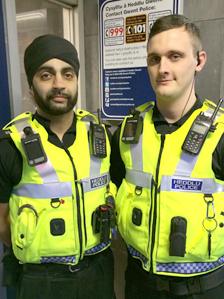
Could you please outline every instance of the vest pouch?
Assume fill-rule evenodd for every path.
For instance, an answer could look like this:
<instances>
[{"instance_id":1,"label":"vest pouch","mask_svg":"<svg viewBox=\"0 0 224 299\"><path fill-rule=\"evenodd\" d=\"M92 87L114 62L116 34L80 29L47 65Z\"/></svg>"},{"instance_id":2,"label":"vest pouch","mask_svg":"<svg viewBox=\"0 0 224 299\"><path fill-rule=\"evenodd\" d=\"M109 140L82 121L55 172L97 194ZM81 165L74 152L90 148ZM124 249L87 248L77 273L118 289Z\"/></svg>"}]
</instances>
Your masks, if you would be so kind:
<instances>
[{"instance_id":1,"label":"vest pouch","mask_svg":"<svg viewBox=\"0 0 224 299\"><path fill-rule=\"evenodd\" d=\"M15 235L14 233L15 242L16 246L22 249L24 249L30 246L34 239L36 232L38 217L37 211L35 210L33 206L28 204L25 204L18 209L18 214L17 219L15 225Z\"/></svg>"},{"instance_id":2,"label":"vest pouch","mask_svg":"<svg viewBox=\"0 0 224 299\"><path fill-rule=\"evenodd\" d=\"M185 253L186 241L186 237L187 221L185 218L178 216L174 217L173 217L171 221L170 240L170 246L169 255L172 256L177 256L184 257Z\"/></svg>"}]
</instances>

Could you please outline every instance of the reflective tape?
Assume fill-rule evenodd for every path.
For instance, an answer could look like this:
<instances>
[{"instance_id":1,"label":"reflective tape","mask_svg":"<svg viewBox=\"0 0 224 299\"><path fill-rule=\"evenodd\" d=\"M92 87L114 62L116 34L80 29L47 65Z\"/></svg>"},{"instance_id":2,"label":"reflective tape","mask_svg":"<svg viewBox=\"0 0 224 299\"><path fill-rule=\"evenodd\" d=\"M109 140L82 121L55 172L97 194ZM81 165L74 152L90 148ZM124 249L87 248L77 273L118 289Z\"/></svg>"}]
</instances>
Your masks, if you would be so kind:
<instances>
[{"instance_id":1,"label":"reflective tape","mask_svg":"<svg viewBox=\"0 0 224 299\"><path fill-rule=\"evenodd\" d=\"M111 240L107 241L109 242L104 242L97 245L90 249L85 251L85 254L86 256L94 254L101 251L105 248L109 246L111 242Z\"/></svg>"},{"instance_id":2,"label":"reflective tape","mask_svg":"<svg viewBox=\"0 0 224 299\"><path fill-rule=\"evenodd\" d=\"M129 244L128 246L128 250L131 255L132 256L138 258L146 265L148 261L148 259L142 254L131 246Z\"/></svg>"},{"instance_id":3,"label":"reflective tape","mask_svg":"<svg viewBox=\"0 0 224 299\"><path fill-rule=\"evenodd\" d=\"M55 182L57 183L39 184L24 184L17 188L15 187L13 190L12 194L19 196L21 196L31 198L40 198L38 199L44 198L42 199L49 198L58 198L63 197L72 196L72 183L70 182Z\"/></svg>"},{"instance_id":4,"label":"reflective tape","mask_svg":"<svg viewBox=\"0 0 224 299\"><path fill-rule=\"evenodd\" d=\"M76 261L76 256L45 256L47 257L43 256L42 255L40 262L42 264L54 263L65 264L72 264L70 263L74 264Z\"/></svg>"},{"instance_id":5,"label":"reflective tape","mask_svg":"<svg viewBox=\"0 0 224 299\"><path fill-rule=\"evenodd\" d=\"M48 183L58 181L58 176L50 161L49 160L45 163L39 164L35 166L36 169L43 181L43 183Z\"/></svg>"},{"instance_id":6,"label":"reflective tape","mask_svg":"<svg viewBox=\"0 0 224 299\"><path fill-rule=\"evenodd\" d=\"M126 180L134 185L149 189L151 189L152 179L152 174L141 172L143 171L134 170L130 169L126 169Z\"/></svg>"},{"instance_id":7,"label":"reflective tape","mask_svg":"<svg viewBox=\"0 0 224 299\"><path fill-rule=\"evenodd\" d=\"M132 166L135 170L136 169L140 171L143 171L143 153L142 146L143 134L141 134L139 138L139 140L137 144L130 144L130 151L132 159ZM144 118L146 113L147 112L154 107L154 105L150 103L148 107L146 107L144 111L139 114Z\"/></svg>"},{"instance_id":8,"label":"reflective tape","mask_svg":"<svg viewBox=\"0 0 224 299\"><path fill-rule=\"evenodd\" d=\"M193 170L195 165L198 158L198 155L193 155L189 153L182 151L181 157L176 169L175 174L173 175L177 175L190 176Z\"/></svg>"},{"instance_id":9,"label":"reflective tape","mask_svg":"<svg viewBox=\"0 0 224 299\"><path fill-rule=\"evenodd\" d=\"M217 260L218 261L210 262L194 262L174 263L156 263L156 271L159 272L173 273L182 274L188 274L201 273L213 270L220 266L224 265L224 255Z\"/></svg>"}]
</instances>

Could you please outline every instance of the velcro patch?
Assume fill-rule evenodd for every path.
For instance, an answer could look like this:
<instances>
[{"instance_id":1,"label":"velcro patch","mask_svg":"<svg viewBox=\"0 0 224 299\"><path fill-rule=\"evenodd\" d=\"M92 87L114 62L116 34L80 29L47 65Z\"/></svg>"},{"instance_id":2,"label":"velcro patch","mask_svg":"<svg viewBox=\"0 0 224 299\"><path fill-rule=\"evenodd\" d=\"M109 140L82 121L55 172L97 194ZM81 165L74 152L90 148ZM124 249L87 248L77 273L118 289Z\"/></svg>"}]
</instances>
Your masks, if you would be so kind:
<instances>
[{"instance_id":1,"label":"velcro patch","mask_svg":"<svg viewBox=\"0 0 224 299\"><path fill-rule=\"evenodd\" d=\"M172 182L171 189L175 190L192 191L201 191L202 189L202 183L204 183L200 180L196 180L182 179L172 179Z\"/></svg>"},{"instance_id":2,"label":"velcro patch","mask_svg":"<svg viewBox=\"0 0 224 299\"><path fill-rule=\"evenodd\" d=\"M98 177L91 179L90 178L90 183L91 189L93 189L98 188L107 184L108 182L108 177L107 175L103 175L103 176Z\"/></svg>"}]
</instances>

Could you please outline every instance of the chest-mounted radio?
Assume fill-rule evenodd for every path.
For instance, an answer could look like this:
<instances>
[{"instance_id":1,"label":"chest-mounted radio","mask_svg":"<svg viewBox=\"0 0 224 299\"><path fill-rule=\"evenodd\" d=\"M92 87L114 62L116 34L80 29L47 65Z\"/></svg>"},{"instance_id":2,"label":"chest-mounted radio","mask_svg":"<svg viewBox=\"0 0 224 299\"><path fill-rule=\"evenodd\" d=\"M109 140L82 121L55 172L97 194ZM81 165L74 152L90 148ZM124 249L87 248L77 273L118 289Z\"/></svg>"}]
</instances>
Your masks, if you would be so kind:
<instances>
[{"instance_id":1,"label":"chest-mounted radio","mask_svg":"<svg viewBox=\"0 0 224 299\"><path fill-rule=\"evenodd\" d=\"M187 152L191 154L197 155L200 151L204 143L209 132L214 132L215 128L214 121L217 114L223 102L223 98L221 98L218 103L211 116L209 116L202 112L197 116L192 125L186 137L182 146L182 149Z\"/></svg>"},{"instance_id":2,"label":"chest-mounted radio","mask_svg":"<svg viewBox=\"0 0 224 299\"><path fill-rule=\"evenodd\" d=\"M126 118L126 119L123 132L121 139L124 143L130 144L134 144L138 143L140 137L142 133L143 125L143 119L139 111L135 110L133 111L132 112L132 116Z\"/></svg>"},{"instance_id":3,"label":"chest-mounted radio","mask_svg":"<svg viewBox=\"0 0 224 299\"><path fill-rule=\"evenodd\" d=\"M28 163L30 166L34 166L45 162L47 161L47 157L43 148L41 140L39 134L33 132L32 128L28 126L23 129L24 135L24 136L21 140L23 148L25 152L28 162Z\"/></svg>"}]
</instances>

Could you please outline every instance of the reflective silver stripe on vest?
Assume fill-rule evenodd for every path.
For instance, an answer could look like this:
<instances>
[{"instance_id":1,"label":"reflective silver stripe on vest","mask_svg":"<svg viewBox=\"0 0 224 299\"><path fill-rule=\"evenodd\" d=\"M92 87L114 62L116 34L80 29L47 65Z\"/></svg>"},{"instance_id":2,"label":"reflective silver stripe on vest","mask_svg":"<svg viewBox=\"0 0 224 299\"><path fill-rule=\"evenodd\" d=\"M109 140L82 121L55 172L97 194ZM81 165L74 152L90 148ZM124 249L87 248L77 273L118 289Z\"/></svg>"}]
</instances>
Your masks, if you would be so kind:
<instances>
[{"instance_id":1,"label":"reflective silver stripe on vest","mask_svg":"<svg viewBox=\"0 0 224 299\"><path fill-rule=\"evenodd\" d=\"M50 161L48 159L46 163L43 163L35 166L36 169L39 174L43 180L43 183L52 183L59 180L57 174Z\"/></svg>"},{"instance_id":2,"label":"reflective silver stripe on vest","mask_svg":"<svg viewBox=\"0 0 224 299\"><path fill-rule=\"evenodd\" d=\"M47 183L56 182L58 181L58 177L56 172L48 158L48 162L37 165L34 166L36 170L39 174L43 181L43 183ZM24 119L22 119L18 121L15 122L15 126L20 133L22 139L24 136L23 129L28 126L30 126L30 125L27 121L28 118Z\"/></svg>"},{"instance_id":3,"label":"reflective silver stripe on vest","mask_svg":"<svg viewBox=\"0 0 224 299\"><path fill-rule=\"evenodd\" d=\"M143 174L143 153L142 146L143 134L141 134L139 140L140 141L136 144L130 144L130 150L132 161L132 168L137 170L138 171ZM146 113L147 112L154 107L153 106L151 103L144 111L139 114L144 118ZM133 178L135 177L134 173L131 177L133 176ZM145 178L145 183L147 180L147 178ZM143 186L140 184L138 184L138 186ZM126 171L128 171L127 169ZM148 185L147 186L148 188Z\"/></svg>"},{"instance_id":4,"label":"reflective silver stripe on vest","mask_svg":"<svg viewBox=\"0 0 224 299\"><path fill-rule=\"evenodd\" d=\"M192 178L184 176L163 176L161 181L161 185L160 190L162 191L183 192L204 193L204 194L209 193L223 192L224 190L224 185L219 184L214 181L213 179L207 178Z\"/></svg>"},{"instance_id":5,"label":"reflective silver stripe on vest","mask_svg":"<svg viewBox=\"0 0 224 299\"><path fill-rule=\"evenodd\" d=\"M132 162L133 168L138 170L141 171L143 170L143 163L142 142L142 135L141 135L137 144L131 144L130 147L130 151L132 159Z\"/></svg>"},{"instance_id":6,"label":"reflective silver stripe on vest","mask_svg":"<svg viewBox=\"0 0 224 299\"><path fill-rule=\"evenodd\" d=\"M72 183L70 182L55 182L57 183L39 184L24 184L17 188L15 187L13 190L12 194L14 194L18 196L21 196L31 198L57 198L69 196L72 196Z\"/></svg>"},{"instance_id":7,"label":"reflective silver stripe on vest","mask_svg":"<svg viewBox=\"0 0 224 299\"><path fill-rule=\"evenodd\" d=\"M125 175L126 180L134 185L149 189L151 189L152 175L152 174L142 172L137 170L127 169L126 170L126 177Z\"/></svg>"},{"instance_id":8,"label":"reflective silver stripe on vest","mask_svg":"<svg viewBox=\"0 0 224 299\"><path fill-rule=\"evenodd\" d=\"M198 158L198 155L192 155L188 153L183 151L181 155L181 156L180 160L178 164L175 172L174 175L190 176L192 172L196 162Z\"/></svg>"}]
</instances>

